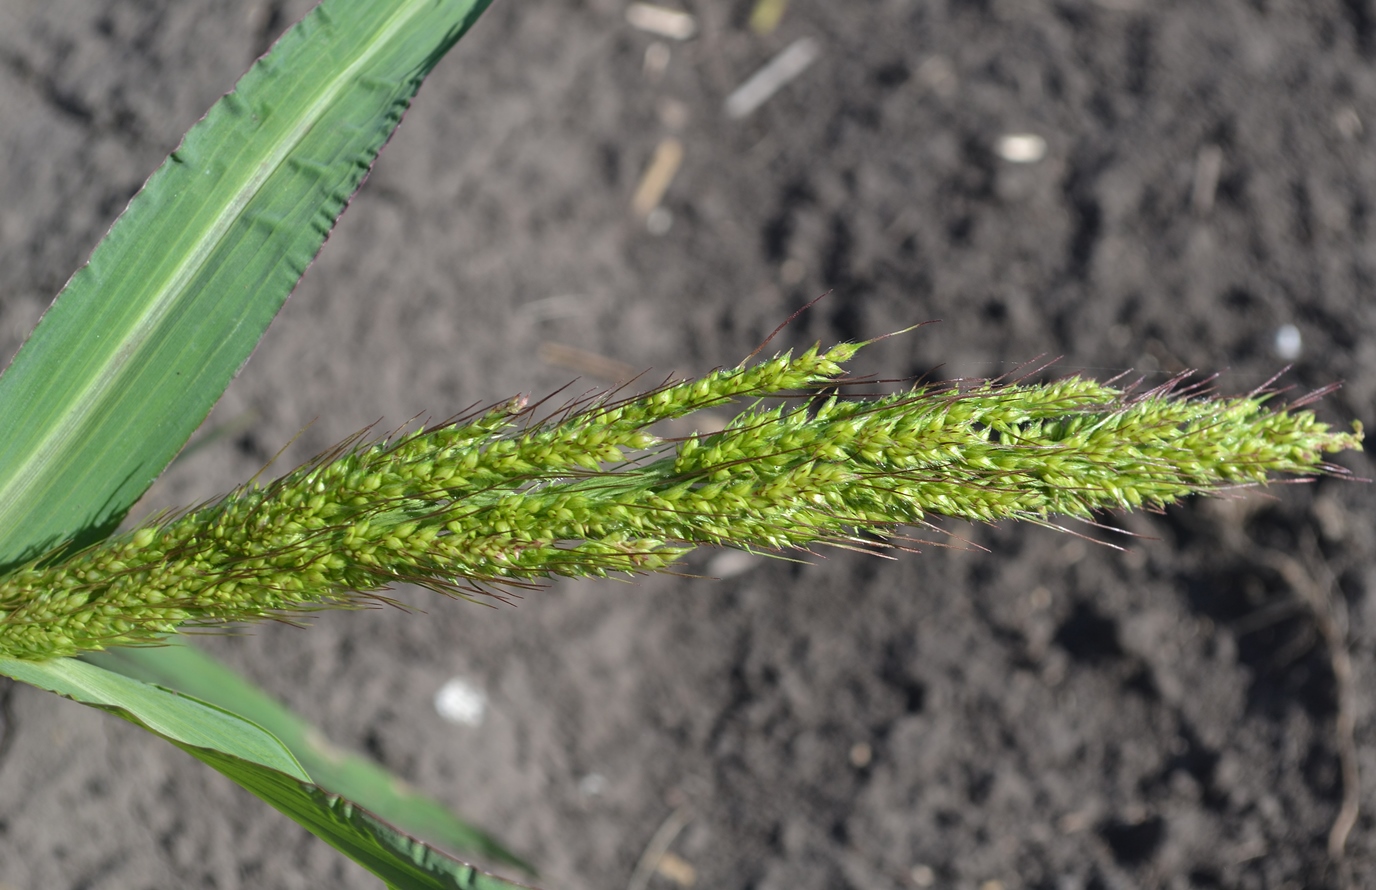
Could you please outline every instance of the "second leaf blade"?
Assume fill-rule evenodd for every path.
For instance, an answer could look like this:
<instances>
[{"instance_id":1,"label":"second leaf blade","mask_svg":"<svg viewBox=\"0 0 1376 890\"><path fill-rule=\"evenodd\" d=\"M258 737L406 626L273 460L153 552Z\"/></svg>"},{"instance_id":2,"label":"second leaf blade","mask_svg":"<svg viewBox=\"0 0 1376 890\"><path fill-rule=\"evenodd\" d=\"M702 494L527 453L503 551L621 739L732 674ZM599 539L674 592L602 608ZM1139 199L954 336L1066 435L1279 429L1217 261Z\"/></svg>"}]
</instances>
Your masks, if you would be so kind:
<instances>
[{"instance_id":1,"label":"second leaf blade","mask_svg":"<svg viewBox=\"0 0 1376 890\"><path fill-rule=\"evenodd\" d=\"M533 873L533 867L484 831L455 816L435 800L402 784L401 780L365 758L332 746L313 726L234 671L199 648L173 637L167 646L154 648L117 648L82 656L85 660L125 676L179 691L244 717L271 733L289 749L316 784L356 803L404 832L446 845L461 854L479 856Z\"/></svg>"}]
</instances>

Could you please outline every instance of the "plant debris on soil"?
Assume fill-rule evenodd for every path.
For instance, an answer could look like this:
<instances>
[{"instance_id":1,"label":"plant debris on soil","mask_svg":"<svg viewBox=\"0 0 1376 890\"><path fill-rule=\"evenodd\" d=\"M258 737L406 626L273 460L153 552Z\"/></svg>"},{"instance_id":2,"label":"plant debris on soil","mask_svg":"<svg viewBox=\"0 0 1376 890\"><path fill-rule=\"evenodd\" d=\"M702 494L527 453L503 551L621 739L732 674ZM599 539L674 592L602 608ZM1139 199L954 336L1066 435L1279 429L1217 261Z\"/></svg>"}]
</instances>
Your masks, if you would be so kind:
<instances>
[{"instance_id":1,"label":"plant debris on soil","mask_svg":"<svg viewBox=\"0 0 1376 890\"><path fill-rule=\"evenodd\" d=\"M390 425L576 382L572 392L736 364L801 306L828 295L778 335L780 347L865 338L939 318L941 323L871 347L857 370L894 381L999 376L1059 355L1050 372L1141 376L1148 385L1199 368L1224 392L1248 392L1275 376L1292 398L1341 380L1317 408L1327 422L1372 421L1376 397L1376 18L1361 3L934 0L734 2L551 0L497 3L433 77L315 265L206 426L227 433L173 466L139 510L203 501L247 479L299 432L282 469L382 417ZM203 643L305 714L337 743L363 751L482 824L538 864L545 888L1298 888L1360 887L1376 868L1376 536L1371 485L1328 478L1106 520L1132 535L948 525L949 537L892 560L836 551L807 564L704 551L681 577L557 584L492 610L398 590L413 608L321 616L310 630L272 626ZM308 5L302 0L6 1L0 9L0 361L7 361L48 302L183 132ZM131 726L24 686L0 689L0 887L374 887L377 881L218 776ZM1365 454L1339 458L1359 478L1374 475ZM482 705L447 717L456 687Z\"/></svg>"}]
</instances>

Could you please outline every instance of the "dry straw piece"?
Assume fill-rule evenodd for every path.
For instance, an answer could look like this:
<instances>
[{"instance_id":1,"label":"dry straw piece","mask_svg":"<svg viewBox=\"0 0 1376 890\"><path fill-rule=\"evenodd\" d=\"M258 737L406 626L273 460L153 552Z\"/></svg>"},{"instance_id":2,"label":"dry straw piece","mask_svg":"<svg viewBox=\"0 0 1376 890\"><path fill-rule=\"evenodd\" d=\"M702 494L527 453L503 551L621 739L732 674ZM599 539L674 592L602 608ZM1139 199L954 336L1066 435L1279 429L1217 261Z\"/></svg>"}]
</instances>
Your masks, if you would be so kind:
<instances>
[{"instance_id":1,"label":"dry straw piece","mask_svg":"<svg viewBox=\"0 0 1376 890\"><path fill-rule=\"evenodd\" d=\"M703 544L780 553L822 543L873 549L903 526L940 516L971 520L1085 518L1107 509L1158 508L1188 495L1267 481L1277 475L1342 474L1323 455L1361 447L1361 431L1337 433L1297 406L1267 410L1265 392L1234 399L1206 396L1180 379L1141 393L1074 376L1046 384L986 382L966 388L922 385L897 394L839 397L837 388L855 383L842 368L864 344L845 344L718 371L621 400L606 394L579 401L542 420L520 399L459 421L369 442L361 434L273 483L243 487L213 504L161 519L61 560L39 560L0 579L0 656L40 659L127 644L149 644L179 629L376 602L390 585L407 582L452 594L494 593L555 577L660 571ZM668 441L649 432L660 421L743 400L750 403L721 431Z\"/></svg>"}]
</instances>

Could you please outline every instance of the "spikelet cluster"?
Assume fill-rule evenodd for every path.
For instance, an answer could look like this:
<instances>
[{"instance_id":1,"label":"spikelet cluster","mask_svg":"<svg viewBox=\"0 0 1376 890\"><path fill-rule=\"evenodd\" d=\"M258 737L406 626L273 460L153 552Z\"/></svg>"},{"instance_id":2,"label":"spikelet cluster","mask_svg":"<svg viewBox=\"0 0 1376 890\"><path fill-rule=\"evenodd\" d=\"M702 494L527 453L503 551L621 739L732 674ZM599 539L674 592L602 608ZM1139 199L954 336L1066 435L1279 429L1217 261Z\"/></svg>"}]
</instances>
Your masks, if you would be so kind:
<instances>
[{"instance_id":1,"label":"spikelet cluster","mask_svg":"<svg viewBox=\"0 0 1376 890\"><path fill-rule=\"evenodd\" d=\"M817 394L839 381L858 346L847 344L717 372L622 401L602 396L538 422L519 400L475 417L369 443L357 439L270 484L244 486L216 503L124 533L52 565L38 561L0 578L0 655L39 659L120 645L151 643L180 629L360 603L399 582L457 594L528 584L553 577L663 570L695 546L714 545L780 551L826 543L871 545L898 526L941 516L983 521L1093 515L1098 510L1160 507L1187 495L1287 475L1335 472L1322 455L1360 447L1361 435L1334 432L1305 410L1266 410L1263 396L1227 399L1192 396L1172 386L1134 395L1078 376L1043 385L985 383L974 388L920 387L895 395L844 398ZM739 401L748 406L721 432L665 441L649 430L660 421Z\"/></svg>"}]
</instances>

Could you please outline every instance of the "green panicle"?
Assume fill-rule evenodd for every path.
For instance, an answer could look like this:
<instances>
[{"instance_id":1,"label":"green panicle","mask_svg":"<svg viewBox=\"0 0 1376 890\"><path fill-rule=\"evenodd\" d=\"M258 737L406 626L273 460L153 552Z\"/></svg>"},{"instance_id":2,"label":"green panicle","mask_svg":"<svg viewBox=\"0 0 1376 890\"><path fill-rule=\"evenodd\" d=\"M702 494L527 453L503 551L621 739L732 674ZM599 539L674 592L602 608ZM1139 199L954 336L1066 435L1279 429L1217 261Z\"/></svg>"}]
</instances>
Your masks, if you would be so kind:
<instances>
[{"instance_id":1,"label":"green panicle","mask_svg":"<svg viewBox=\"0 0 1376 890\"><path fill-rule=\"evenodd\" d=\"M898 526L942 516L988 522L1009 518L1044 522L1056 515L1086 518L1106 509L1158 508L1191 494L1266 481L1277 476L1340 473L1323 455L1360 448L1361 432L1335 433L1306 410L1267 410L1264 394L1226 400L1179 392L1180 381L1139 394L1075 376L1042 385L987 383L963 389L925 385L894 395L816 398L821 389L845 384L843 365L860 347L846 343L675 382L634 398L596 397L537 422L523 400L513 400L478 416L372 442L359 436L272 483L242 487L219 502L124 533L54 564L39 560L0 578L0 655L37 659L127 644L148 644L183 628L360 604L395 583L413 583L456 595L555 578L660 571L703 544L786 552L824 543L871 547ZM721 432L665 441L650 430L657 422L744 400L748 405Z\"/></svg>"}]
</instances>

